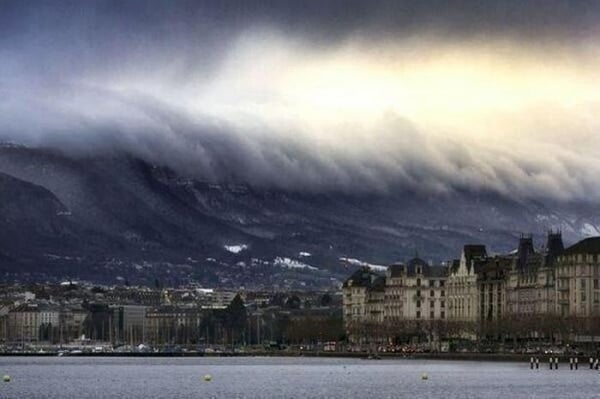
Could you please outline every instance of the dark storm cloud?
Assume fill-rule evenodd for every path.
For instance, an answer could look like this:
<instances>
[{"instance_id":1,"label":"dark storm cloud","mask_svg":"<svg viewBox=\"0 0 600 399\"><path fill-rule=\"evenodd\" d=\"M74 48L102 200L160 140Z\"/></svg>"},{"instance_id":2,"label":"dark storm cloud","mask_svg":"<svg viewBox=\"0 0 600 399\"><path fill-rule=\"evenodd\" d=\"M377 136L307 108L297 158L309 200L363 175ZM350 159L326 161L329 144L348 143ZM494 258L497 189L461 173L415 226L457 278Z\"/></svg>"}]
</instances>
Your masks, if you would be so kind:
<instances>
[{"instance_id":1,"label":"dark storm cloud","mask_svg":"<svg viewBox=\"0 0 600 399\"><path fill-rule=\"evenodd\" d=\"M595 36L600 15L600 2L540 1L322 1L0 1L0 138L30 145L59 147L75 155L124 150L201 178L243 181L300 190L388 191L399 187L425 191L443 192L462 188L491 189L522 196L548 195L559 185L568 195L599 195L592 176L600 169L592 155L554 144L538 152L487 143L465 143L459 138L441 138L402 115L390 114L366 132L353 125L334 131L331 124L312 130L303 123L311 116L302 114L291 123L268 123L273 111L288 106L286 98L255 83L243 88L234 80L268 56L281 59L280 49L287 46L308 62L356 40L369 49L424 37L431 42L472 43L498 39L544 46L584 45ZM208 112L214 92L227 99L240 115L228 115L228 104L216 113ZM188 105L205 92L210 94L197 108ZM247 113L247 108L260 108L264 103L270 106L265 112ZM251 46L256 31L263 42ZM319 138L332 136L337 139L323 142ZM301 62L291 56L291 67Z\"/></svg>"},{"instance_id":2,"label":"dark storm cloud","mask_svg":"<svg viewBox=\"0 0 600 399\"><path fill-rule=\"evenodd\" d=\"M520 36L521 40L574 38L595 34L600 13L600 3L596 1L470 0L455 1L435 0L412 1L376 0L324 0L320 1L306 0L172 1L130 1L2 1L0 13L0 39L4 44L13 43L28 44L42 50L44 46L69 48L85 42L94 55L115 52L125 47L147 50L151 47L165 50L171 46L188 50L211 48L217 52L221 41L232 38L235 33L256 25L270 25L292 34L309 37L314 40L324 42L340 40L351 34L370 35L374 38L397 37L428 31L436 32L442 35L470 36L507 34Z\"/></svg>"},{"instance_id":3,"label":"dark storm cloud","mask_svg":"<svg viewBox=\"0 0 600 399\"><path fill-rule=\"evenodd\" d=\"M444 40L485 40L492 37L505 36L521 41L564 42L577 46L577 41L596 35L600 13L600 1L498 1L464 0L460 1L328 0L321 1L305 0L173 1L16 1L0 2L0 69L5 71L3 79L11 79L6 73L29 73L28 78L58 77L79 74L85 71L104 71L111 63L123 69L134 63L141 72L156 65L157 60L166 63L178 61L178 70L184 77L192 68L197 75L201 71L208 75L218 64L231 42L249 29L259 26L267 26L289 35L307 40L314 46L334 45L351 37L358 37L367 41L399 40L425 33Z\"/></svg>"}]
</instances>

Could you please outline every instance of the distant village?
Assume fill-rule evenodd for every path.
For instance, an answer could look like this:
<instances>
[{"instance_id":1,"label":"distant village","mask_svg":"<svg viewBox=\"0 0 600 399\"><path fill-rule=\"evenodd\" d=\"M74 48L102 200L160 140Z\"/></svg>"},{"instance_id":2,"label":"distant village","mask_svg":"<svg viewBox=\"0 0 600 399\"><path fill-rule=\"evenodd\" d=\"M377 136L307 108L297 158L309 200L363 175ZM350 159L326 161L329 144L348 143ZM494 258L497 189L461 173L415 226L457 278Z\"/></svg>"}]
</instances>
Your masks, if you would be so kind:
<instances>
[{"instance_id":1,"label":"distant village","mask_svg":"<svg viewBox=\"0 0 600 399\"><path fill-rule=\"evenodd\" d=\"M537 250L531 236L524 235L519 239L516 251L503 255L490 255L484 245L464 245L460 258L442 265L432 265L417 257L405 263L391 264L383 276L366 267L355 271L343 284L343 316L349 342L357 346L374 344L392 349L406 343L427 343L428 348L450 350L459 348L465 350L476 345L481 350L525 349L532 352L557 345L593 349L600 340L600 237L587 238L567 248L563 246L561 232L548 232L545 244Z\"/></svg>"},{"instance_id":2,"label":"distant village","mask_svg":"<svg viewBox=\"0 0 600 399\"><path fill-rule=\"evenodd\" d=\"M516 250L507 254L489 254L485 245L465 244L459 259L435 265L417 256L405 263L395 263L385 268L362 266L355 269L338 290L322 291L209 289L193 283L176 288L161 287L105 286L69 281L60 283L0 285L0 353L70 354L111 353L166 354L189 353L261 353L265 351L358 353L485 352L532 353L569 350L596 351L600 342L600 237L590 237L565 249L560 232L548 232L545 243L537 248L531 236L522 235L516 244Z\"/></svg>"},{"instance_id":3,"label":"distant village","mask_svg":"<svg viewBox=\"0 0 600 399\"><path fill-rule=\"evenodd\" d=\"M222 353L272 350L290 346L308 349L318 342L338 341L343 333L341 314L341 296L339 292L287 292L208 289L194 286L176 288L142 287L105 287L82 283L65 282L61 284L4 285L0 287L0 353L49 354L107 354L111 353L148 354Z\"/></svg>"}]
</instances>

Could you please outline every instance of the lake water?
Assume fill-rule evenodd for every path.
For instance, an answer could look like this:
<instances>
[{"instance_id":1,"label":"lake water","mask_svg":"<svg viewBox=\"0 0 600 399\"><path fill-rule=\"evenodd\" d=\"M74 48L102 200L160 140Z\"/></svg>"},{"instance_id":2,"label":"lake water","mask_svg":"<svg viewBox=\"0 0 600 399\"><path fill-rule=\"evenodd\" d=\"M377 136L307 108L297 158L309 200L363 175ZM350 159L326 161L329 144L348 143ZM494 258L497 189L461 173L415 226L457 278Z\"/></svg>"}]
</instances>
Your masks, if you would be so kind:
<instances>
[{"instance_id":1,"label":"lake water","mask_svg":"<svg viewBox=\"0 0 600 399\"><path fill-rule=\"evenodd\" d=\"M558 372L543 368L538 371L530 371L528 364L518 363L423 360L379 360L304 358L117 358L55 357L0 357L0 374L9 374L13 380L8 383L0 383L0 398L229 398L487 398L587 398L600 398L600 374L583 367L578 371L570 371L565 363ZM205 382L202 377L209 373L213 378L211 382ZM428 380L420 379L423 372L428 374Z\"/></svg>"}]
</instances>

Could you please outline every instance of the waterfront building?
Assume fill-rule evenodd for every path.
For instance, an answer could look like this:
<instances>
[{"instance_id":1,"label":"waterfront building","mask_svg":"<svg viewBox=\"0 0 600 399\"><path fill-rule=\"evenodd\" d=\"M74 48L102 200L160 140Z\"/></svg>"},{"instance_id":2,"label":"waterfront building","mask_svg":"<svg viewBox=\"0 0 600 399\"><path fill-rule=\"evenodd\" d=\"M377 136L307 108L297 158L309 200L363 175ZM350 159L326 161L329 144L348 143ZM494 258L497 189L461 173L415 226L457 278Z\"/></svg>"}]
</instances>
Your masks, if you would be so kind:
<instances>
[{"instance_id":1,"label":"waterfront building","mask_svg":"<svg viewBox=\"0 0 600 399\"><path fill-rule=\"evenodd\" d=\"M487 256L486 246L482 245L465 245L462 251L460 260L451 262L447 283L448 305L449 318L454 321L469 322L476 322L479 317L480 308L479 303L479 295L477 282L478 278L478 272L477 268L481 260L485 260Z\"/></svg>"},{"instance_id":2,"label":"waterfront building","mask_svg":"<svg viewBox=\"0 0 600 399\"><path fill-rule=\"evenodd\" d=\"M398 263L388 266L384 278L368 268L361 268L345 281L343 287L344 320L347 331L362 325L362 335L367 337L368 333L379 332L374 326L378 325L393 335L395 330L408 330L416 333L434 327L424 321L449 321L448 329L453 329L462 337L474 337L479 327L486 327L484 331L490 331L488 327L494 328L507 319L515 318L525 322L533 317L556 314L557 290L563 297L562 303L580 301L576 313L573 308L563 308L564 315L591 315L600 314L600 269L600 240L597 248L593 245L596 241L589 239L564 251L562 237L559 232L550 232L547 237L546 245L539 250L534 249L532 236L520 236L517 250L508 254L489 256L484 245L464 245L460 259L452 262L445 268L432 266L417 257L406 264ZM558 265L562 266L562 285L557 288L555 276ZM578 279L577 287L573 281L574 277Z\"/></svg>"},{"instance_id":3,"label":"waterfront building","mask_svg":"<svg viewBox=\"0 0 600 399\"><path fill-rule=\"evenodd\" d=\"M61 310L59 325L59 331L60 343L67 343L73 339L81 337L85 331L85 323L90 313L79 304L65 305Z\"/></svg>"},{"instance_id":4,"label":"waterfront building","mask_svg":"<svg viewBox=\"0 0 600 399\"><path fill-rule=\"evenodd\" d=\"M540 251L535 251L532 236L522 236L519 241L518 249L512 257L512 265L506 286L507 292L507 312L512 316L526 317L535 315L554 314L556 309L555 271L557 259L564 250L561 233L548 232L546 244Z\"/></svg>"},{"instance_id":5,"label":"waterfront building","mask_svg":"<svg viewBox=\"0 0 600 399\"><path fill-rule=\"evenodd\" d=\"M419 258L413 258L407 264L395 263L387 268L385 276L381 276L367 267L362 267L350 276L343 284L343 312L345 327L351 342L358 342L364 340L383 342L387 338L387 334L409 324L414 325L422 322L446 320L447 316L446 303L446 288L447 268L440 266L432 266Z\"/></svg>"},{"instance_id":6,"label":"waterfront building","mask_svg":"<svg viewBox=\"0 0 600 399\"><path fill-rule=\"evenodd\" d=\"M600 237L590 237L576 243L565 250L556 258L556 310L562 316L574 316L581 317L600 316Z\"/></svg>"},{"instance_id":7,"label":"waterfront building","mask_svg":"<svg viewBox=\"0 0 600 399\"><path fill-rule=\"evenodd\" d=\"M443 320L447 319L446 290L447 268L440 266L431 266L423 260L417 257L404 264L398 263L389 266L386 272L384 304L384 319L389 322L405 320Z\"/></svg>"},{"instance_id":8,"label":"waterfront building","mask_svg":"<svg viewBox=\"0 0 600 399\"><path fill-rule=\"evenodd\" d=\"M121 343L128 343L132 345L135 343L143 343L145 338L145 329L146 311L148 307L140 305L114 305L110 307L112 311L112 320L111 324L112 328L112 342Z\"/></svg>"},{"instance_id":9,"label":"waterfront building","mask_svg":"<svg viewBox=\"0 0 600 399\"><path fill-rule=\"evenodd\" d=\"M203 318L206 312L195 306L186 307L170 305L161 305L163 306L149 308L146 312L143 336L147 342L154 345L182 343L189 343L197 338ZM142 341L135 341L136 344Z\"/></svg>"},{"instance_id":10,"label":"waterfront building","mask_svg":"<svg viewBox=\"0 0 600 399\"><path fill-rule=\"evenodd\" d=\"M385 293L383 289L385 282L385 278L377 274L369 268L365 266L360 268L355 272L344 282L342 287L343 293L343 309L344 319L346 326L354 325L362 323L375 322L381 322L383 318L382 306Z\"/></svg>"},{"instance_id":11,"label":"waterfront building","mask_svg":"<svg viewBox=\"0 0 600 399\"><path fill-rule=\"evenodd\" d=\"M42 341L53 341L59 338L58 331L60 316L60 310L58 306L38 303L24 303L9 311L7 323L8 336L8 340L13 342L28 343L32 343Z\"/></svg>"},{"instance_id":12,"label":"waterfront building","mask_svg":"<svg viewBox=\"0 0 600 399\"><path fill-rule=\"evenodd\" d=\"M479 295L478 305L479 305L478 321L485 323L501 320L507 313L506 301L507 281L507 277L512 269L513 261L512 257L502 256L492 256L478 261L476 268L478 270L477 287Z\"/></svg>"}]
</instances>

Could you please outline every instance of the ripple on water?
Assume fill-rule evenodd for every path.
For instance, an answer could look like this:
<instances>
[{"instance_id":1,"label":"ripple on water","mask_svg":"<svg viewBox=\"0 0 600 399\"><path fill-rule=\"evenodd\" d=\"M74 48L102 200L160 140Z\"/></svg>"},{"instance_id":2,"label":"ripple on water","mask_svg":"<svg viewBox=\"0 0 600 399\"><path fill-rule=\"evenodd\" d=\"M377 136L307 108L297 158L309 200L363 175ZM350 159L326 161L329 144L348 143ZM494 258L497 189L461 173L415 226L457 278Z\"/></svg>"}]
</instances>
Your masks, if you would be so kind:
<instances>
[{"instance_id":1,"label":"ripple on water","mask_svg":"<svg viewBox=\"0 0 600 399\"><path fill-rule=\"evenodd\" d=\"M290 358L160 358L5 357L0 359L0 374L10 374L13 381L0 385L0 398L187 398L444 398L448 399L479 398L571 398L600 398L600 377L597 372L583 369L576 371L566 369L555 371L546 370L530 371L528 364L513 363L403 360L367 361L356 359ZM203 377L210 374L213 379L208 383ZM428 374L428 380L420 379L423 372Z\"/></svg>"}]
</instances>

